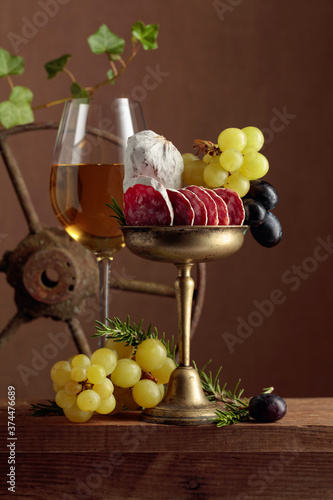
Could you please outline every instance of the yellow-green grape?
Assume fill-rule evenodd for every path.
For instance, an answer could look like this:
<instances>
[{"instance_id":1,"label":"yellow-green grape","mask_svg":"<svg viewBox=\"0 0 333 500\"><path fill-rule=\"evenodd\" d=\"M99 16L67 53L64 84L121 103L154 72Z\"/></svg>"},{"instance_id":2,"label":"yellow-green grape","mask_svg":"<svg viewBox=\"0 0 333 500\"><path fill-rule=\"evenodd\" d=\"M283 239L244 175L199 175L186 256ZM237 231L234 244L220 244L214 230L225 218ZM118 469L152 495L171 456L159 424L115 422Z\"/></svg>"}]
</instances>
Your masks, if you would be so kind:
<instances>
[{"instance_id":1,"label":"yellow-green grape","mask_svg":"<svg viewBox=\"0 0 333 500\"><path fill-rule=\"evenodd\" d=\"M71 366L69 362L67 361L60 361L58 362L57 362L52 366L50 375L53 382L60 386L64 386L71 378Z\"/></svg>"},{"instance_id":2,"label":"yellow-green grape","mask_svg":"<svg viewBox=\"0 0 333 500\"><path fill-rule=\"evenodd\" d=\"M68 395L77 395L82 390L82 386L80 383L73 380L70 380L70 381L66 383L64 388Z\"/></svg>"},{"instance_id":3,"label":"yellow-green grape","mask_svg":"<svg viewBox=\"0 0 333 500\"><path fill-rule=\"evenodd\" d=\"M105 347L112 350L118 355L118 359L127 358L131 359L133 355L134 351L134 349L132 345L126 345L126 342L116 342L114 339L110 338L106 340Z\"/></svg>"},{"instance_id":4,"label":"yellow-green grape","mask_svg":"<svg viewBox=\"0 0 333 500\"><path fill-rule=\"evenodd\" d=\"M57 384L54 381L53 384L53 389L56 394L59 390L64 389L64 386L61 386Z\"/></svg>"},{"instance_id":5,"label":"yellow-green grape","mask_svg":"<svg viewBox=\"0 0 333 500\"><path fill-rule=\"evenodd\" d=\"M84 411L95 411L98 407L100 405L101 399L98 393L91 389L87 389L89 390L82 391L77 397L77 404L80 409Z\"/></svg>"},{"instance_id":6,"label":"yellow-green grape","mask_svg":"<svg viewBox=\"0 0 333 500\"><path fill-rule=\"evenodd\" d=\"M182 155L183 160L184 164L184 168L185 167L190 163L194 161L196 161L200 159L192 153L185 153L183 154Z\"/></svg>"},{"instance_id":7,"label":"yellow-green grape","mask_svg":"<svg viewBox=\"0 0 333 500\"><path fill-rule=\"evenodd\" d=\"M131 389L126 389L123 395L123 402L125 406L126 406L128 410L135 410L139 408L139 406L135 401L133 398L132 391Z\"/></svg>"},{"instance_id":8,"label":"yellow-green grape","mask_svg":"<svg viewBox=\"0 0 333 500\"><path fill-rule=\"evenodd\" d=\"M266 157L260 153L256 152L250 152L244 156L244 161L242 166L240 172L250 180L255 180L265 176L269 169L269 163Z\"/></svg>"},{"instance_id":9,"label":"yellow-green grape","mask_svg":"<svg viewBox=\"0 0 333 500\"><path fill-rule=\"evenodd\" d=\"M242 152L243 155L245 155L252 152L256 152L256 150L252 147L246 147Z\"/></svg>"},{"instance_id":10,"label":"yellow-green grape","mask_svg":"<svg viewBox=\"0 0 333 500\"><path fill-rule=\"evenodd\" d=\"M203 177L205 184L211 188L219 187L223 185L226 180L228 176L228 172L222 167L219 162L213 161L207 165L204 171Z\"/></svg>"},{"instance_id":11,"label":"yellow-green grape","mask_svg":"<svg viewBox=\"0 0 333 500\"><path fill-rule=\"evenodd\" d=\"M76 400L76 396L68 394L64 389L61 389L61 390L57 392L55 399L56 404L60 407L64 409L67 408L65 409L71 408L74 404Z\"/></svg>"},{"instance_id":12,"label":"yellow-green grape","mask_svg":"<svg viewBox=\"0 0 333 500\"><path fill-rule=\"evenodd\" d=\"M94 364L98 364L103 366L107 375L110 375L114 369L117 363L117 354L110 349L105 347L97 350L92 354L91 359L91 363Z\"/></svg>"},{"instance_id":13,"label":"yellow-green grape","mask_svg":"<svg viewBox=\"0 0 333 500\"><path fill-rule=\"evenodd\" d=\"M90 412L82 411L78 406L76 401L73 406L71 408L63 410L65 415L69 421L77 423L82 423L87 421L92 417L93 413L94 412Z\"/></svg>"},{"instance_id":14,"label":"yellow-green grape","mask_svg":"<svg viewBox=\"0 0 333 500\"><path fill-rule=\"evenodd\" d=\"M247 143L247 137L244 131L238 128L227 128L221 132L218 138L218 145L222 152L228 149L237 149L238 151L242 151L246 147Z\"/></svg>"},{"instance_id":15,"label":"yellow-green grape","mask_svg":"<svg viewBox=\"0 0 333 500\"><path fill-rule=\"evenodd\" d=\"M251 126L249 126L242 129L245 133L247 137L247 141L246 150L243 150L243 154L246 154L247 150L251 148L252 148L256 151L259 151L262 147L264 143L264 136L262 132L259 128Z\"/></svg>"},{"instance_id":16,"label":"yellow-green grape","mask_svg":"<svg viewBox=\"0 0 333 500\"><path fill-rule=\"evenodd\" d=\"M72 358L72 363L71 361L72 367L80 366L83 367L87 369L91 364L90 358L87 355L83 354L78 354Z\"/></svg>"},{"instance_id":17,"label":"yellow-green grape","mask_svg":"<svg viewBox=\"0 0 333 500\"><path fill-rule=\"evenodd\" d=\"M214 156L208 153L207 153L203 156L202 160L204 163L209 164L212 160L214 157ZM215 157L216 159L216 156Z\"/></svg>"},{"instance_id":18,"label":"yellow-green grape","mask_svg":"<svg viewBox=\"0 0 333 500\"><path fill-rule=\"evenodd\" d=\"M176 367L176 366L175 362L170 358L168 356L162 366L158 369L151 372L152 376L155 377L160 384L167 384L169 381L170 376L173 371Z\"/></svg>"},{"instance_id":19,"label":"yellow-green grape","mask_svg":"<svg viewBox=\"0 0 333 500\"><path fill-rule=\"evenodd\" d=\"M73 381L80 382L86 380L87 376L87 369L81 366L74 366L71 370L71 377Z\"/></svg>"},{"instance_id":20,"label":"yellow-green grape","mask_svg":"<svg viewBox=\"0 0 333 500\"><path fill-rule=\"evenodd\" d=\"M112 382L109 378L105 378L102 383L96 384L94 385L93 390L99 394L102 400L106 399L112 394L114 390L114 386Z\"/></svg>"},{"instance_id":21,"label":"yellow-green grape","mask_svg":"<svg viewBox=\"0 0 333 500\"><path fill-rule=\"evenodd\" d=\"M105 369L102 365L95 363L88 368L87 372L87 376L88 382L92 383L93 384L98 384L102 383L105 379L106 377L106 373Z\"/></svg>"},{"instance_id":22,"label":"yellow-green grape","mask_svg":"<svg viewBox=\"0 0 333 500\"><path fill-rule=\"evenodd\" d=\"M239 196L242 197L246 195L249 190L250 186L250 182L248 178L243 175L238 171L236 171L229 176L227 180L224 184L224 187L227 188L231 189L238 193Z\"/></svg>"},{"instance_id":23,"label":"yellow-green grape","mask_svg":"<svg viewBox=\"0 0 333 500\"><path fill-rule=\"evenodd\" d=\"M101 400L100 404L96 410L97 413L102 414L108 414L112 412L115 409L116 405L116 400L113 394L112 393L109 397L103 400Z\"/></svg>"},{"instance_id":24,"label":"yellow-green grape","mask_svg":"<svg viewBox=\"0 0 333 500\"><path fill-rule=\"evenodd\" d=\"M162 400L165 394L165 387L162 383L158 383L157 386L160 392L160 401Z\"/></svg>"},{"instance_id":25,"label":"yellow-green grape","mask_svg":"<svg viewBox=\"0 0 333 500\"><path fill-rule=\"evenodd\" d=\"M125 358L118 360L115 370L112 372L111 377L112 382L118 387L127 388L131 387L139 381L141 377L142 371L139 365L133 360Z\"/></svg>"},{"instance_id":26,"label":"yellow-green grape","mask_svg":"<svg viewBox=\"0 0 333 500\"><path fill-rule=\"evenodd\" d=\"M136 353L136 361L144 371L150 372L159 369L163 365L167 357L167 351L165 347L161 341L157 339L150 338L143 341L138 347Z\"/></svg>"},{"instance_id":27,"label":"yellow-green grape","mask_svg":"<svg viewBox=\"0 0 333 500\"><path fill-rule=\"evenodd\" d=\"M206 164L202 161L201 160L197 160L190 163L184 168L183 176L183 180L186 185L194 185L201 186L204 184L203 175L204 169L206 168Z\"/></svg>"},{"instance_id":28,"label":"yellow-green grape","mask_svg":"<svg viewBox=\"0 0 333 500\"><path fill-rule=\"evenodd\" d=\"M149 408L154 407L160 402L161 398L161 393L156 383L151 380L147 379L142 379L136 384L134 386L132 390L133 399L138 405L144 408Z\"/></svg>"},{"instance_id":29,"label":"yellow-green grape","mask_svg":"<svg viewBox=\"0 0 333 500\"><path fill-rule=\"evenodd\" d=\"M226 170L230 172L236 171L237 170L242 166L243 162L243 154L239 151L235 149L226 149L221 153L220 158L220 165Z\"/></svg>"}]
</instances>

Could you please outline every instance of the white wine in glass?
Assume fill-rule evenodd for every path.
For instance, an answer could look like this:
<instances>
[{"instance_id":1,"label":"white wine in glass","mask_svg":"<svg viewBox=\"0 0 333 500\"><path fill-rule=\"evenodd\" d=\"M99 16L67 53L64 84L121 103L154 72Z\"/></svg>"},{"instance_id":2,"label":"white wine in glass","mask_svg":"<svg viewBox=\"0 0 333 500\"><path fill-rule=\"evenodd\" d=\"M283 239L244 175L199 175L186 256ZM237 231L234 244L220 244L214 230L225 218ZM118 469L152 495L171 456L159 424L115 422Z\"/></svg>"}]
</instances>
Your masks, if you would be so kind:
<instances>
[{"instance_id":1,"label":"white wine in glass","mask_svg":"<svg viewBox=\"0 0 333 500\"><path fill-rule=\"evenodd\" d=\"M128 137L146 128L140 104L125 98L118 98L107 103L99 104L87 99L76 99L66 102L57 136L51 169L50 186L51 204L57 218L69 235L95 254L99 264L100 276L100 320L104 323L108 315L108 290L110 263L115 253L124 246L124 239L117 220L109 215L114 215L106 203L110 202L112 196L123 208L124 153Z\"/></svg>"}]
</instances>

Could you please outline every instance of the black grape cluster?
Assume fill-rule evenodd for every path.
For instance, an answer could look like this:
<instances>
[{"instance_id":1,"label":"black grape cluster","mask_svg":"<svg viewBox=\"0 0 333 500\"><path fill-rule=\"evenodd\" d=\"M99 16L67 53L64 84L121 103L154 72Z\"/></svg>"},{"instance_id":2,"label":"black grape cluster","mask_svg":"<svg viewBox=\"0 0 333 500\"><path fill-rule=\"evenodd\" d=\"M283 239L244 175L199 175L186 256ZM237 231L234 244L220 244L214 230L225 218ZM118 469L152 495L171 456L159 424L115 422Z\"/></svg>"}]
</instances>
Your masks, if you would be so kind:
<instances>
[{"instance_id":1,"label":"black grape cluster","mask_svg":"<svg viewBox=\"0 0 333 500\"><path fill-rule=\"evenodd\" d=\"M243 203L245 211L245 217L244 224L249 225L252 234L255 240L264 247L272 247L278 244L282 237L282 227L280 222L276 216L271 212L275 207L278 201L278 195L274 187L266 181L260 180L254 180L250 182L250 189L243 199Z\"/></svg>"}]
</instances>

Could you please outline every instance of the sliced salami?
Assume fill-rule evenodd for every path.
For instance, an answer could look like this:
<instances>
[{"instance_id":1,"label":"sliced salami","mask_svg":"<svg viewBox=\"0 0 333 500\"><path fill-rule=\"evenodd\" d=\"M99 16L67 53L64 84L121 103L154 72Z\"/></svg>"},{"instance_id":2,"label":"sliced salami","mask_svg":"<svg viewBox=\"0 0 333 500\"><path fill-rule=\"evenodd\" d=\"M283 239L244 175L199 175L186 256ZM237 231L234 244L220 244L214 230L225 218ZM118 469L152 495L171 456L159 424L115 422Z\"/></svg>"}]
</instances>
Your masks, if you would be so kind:
<instances>
[{"instance_id":1,"label":"sliced salami","mask_svg":"<svg viewBox=\"0 0 333 500\"><path fill-rule=\"evenodd\" d=\"M195 185L192 185L185 188L191 191L198 196L205 205L207 212L207 225L218 225L219 223L218 213L216 204L214 200L204 188Z\"/></svg>"},{"instance_id":2,"label":"sliced salami","mask_svg":"<svg viewBox=\"0 0 333 500\"><path fill-rule=\"evenodd\" d=\"M215 202L217 207L218 217L219 220L218 225L229 225L229 217L227 205L223 199L223 198L218 195L213 189L205 189L207 190L209 195L213 198Z\"/></svg>"},{"instance_id":3,"label":"sliced salami","mask_svg":"<svg viewBox=\"0 0 333 500\"><path fill-rule=\"evenodd\" d=\"M127 226L169 226L173 224L174 212L166 190L163 185L153 178L146 176L139 176L131 180L130 185L124 194L124 212Z\"/></svg>"},{"instance_id":4,"label":"sliced salami","mask_svg":"<svg viewBox=\"0 0 333 500\"><path fill-rule=\"evenodd\" d=\"M228 188L215 188L214 190L216 194L220 196L226 203L228 208L229 218L229 225L242 225L245 217L245 212L242 201L239 195L234 191Z\"/></svg>"},{"instance_id":5,"label":"sliced salami","mask_svg":"<svg viewBox=\"0 0 333 500\"><path fill-rule=\"evenodd\" d=\"M167 189L167 193L168 195L174 211L174 216L173 225L193 225L195 217L195 213L190 202L183 193L177 190L171 189Z\"/></svg>"},{"instance_id":6,"label":"sliced salami","mask_svg":"<svg viewBox=\"0 0 333 500\"><path fill-rule=\"evenodd\" d=\"M194 211L195 215L193 225L207 225L207 210L205 205L203 202L196 194L189 190L185 188L181 188L179 191L184 194L184 195L190 202Z\"/></svg>"}]
</instances>

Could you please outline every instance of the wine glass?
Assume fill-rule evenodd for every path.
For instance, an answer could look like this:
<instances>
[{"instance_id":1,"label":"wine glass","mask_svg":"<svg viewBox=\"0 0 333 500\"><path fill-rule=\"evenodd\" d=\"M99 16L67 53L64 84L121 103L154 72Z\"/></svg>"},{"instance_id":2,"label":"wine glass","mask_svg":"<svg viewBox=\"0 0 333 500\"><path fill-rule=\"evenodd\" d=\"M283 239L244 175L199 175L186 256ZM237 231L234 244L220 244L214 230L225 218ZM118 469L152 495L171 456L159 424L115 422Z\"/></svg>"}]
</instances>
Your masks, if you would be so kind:
<instances>
[{"instance_id":1,"label":"wine glass","mask_svg":"<svg viewBox=\"0 0 333 500\"><path fill-rule=\"evenodd\" d=\"M109 216L114 214L106 205L113 197L122 209L123 204L124 153L128 137L146 128L145 122L140 104L125 98L116 98L109 102L100 104L90 99L76 99L66 102L57 134L50 177L50 192L51 204L57 218L69 235L94 253L98 261L100 282L99 286L100 312L100 319L104 324L108 314L108 292L110 265L115 253L124 246L124 239L117 220Z\"/></svg>"}]
</instances>

